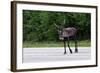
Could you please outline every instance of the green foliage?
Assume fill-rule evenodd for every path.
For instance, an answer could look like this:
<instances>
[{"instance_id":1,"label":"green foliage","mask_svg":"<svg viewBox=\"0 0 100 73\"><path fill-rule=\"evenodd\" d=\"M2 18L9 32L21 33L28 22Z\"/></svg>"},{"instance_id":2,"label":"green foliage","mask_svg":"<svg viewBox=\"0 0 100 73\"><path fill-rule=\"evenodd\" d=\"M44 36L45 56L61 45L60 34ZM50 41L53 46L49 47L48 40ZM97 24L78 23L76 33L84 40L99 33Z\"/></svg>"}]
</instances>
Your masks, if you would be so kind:
<instances>
[{"instance_id":1,"label":"green foliage","mask_svg":"<svg viewBox=\"0 0 100 73\"><path fill-rule=\"evenodd\" d=\"M90 39L91 31L90 33L91 27L90 29L91 25L91 15L88 13L79 13L65 12L61 12L45 11L37 11L27 10L23 10L23 41L41 42L48 41L59 41L58 37L59 37L57 32L57 28L54 26L54 22L55 23L60 26L69 27L75 27L79 30L78 31L77 35L78 39L84 40L82 39Z\"/></svg>"}]
</instances>

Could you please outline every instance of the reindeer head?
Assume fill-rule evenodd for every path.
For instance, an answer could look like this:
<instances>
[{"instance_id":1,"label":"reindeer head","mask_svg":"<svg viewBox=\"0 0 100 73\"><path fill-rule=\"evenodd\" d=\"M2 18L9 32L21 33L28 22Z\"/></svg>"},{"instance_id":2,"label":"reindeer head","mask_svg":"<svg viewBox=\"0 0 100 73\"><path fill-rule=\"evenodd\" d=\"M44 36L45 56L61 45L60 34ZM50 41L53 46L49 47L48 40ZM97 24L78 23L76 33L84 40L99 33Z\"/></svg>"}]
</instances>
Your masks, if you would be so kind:
<instances>
[{"instance_id":1,"label":"reindeer head","mask_svg":"<svg viewBox=\"0 0 100 73\"><path fill-rule=\"evenodd\" d=\"M65 27L61 26L58 26L55 22L54 24L57 29L59 35L59 39L62 40L64 40L63 35L62 37L63 32L63 28Z\"/></svg>"}]
</instances>

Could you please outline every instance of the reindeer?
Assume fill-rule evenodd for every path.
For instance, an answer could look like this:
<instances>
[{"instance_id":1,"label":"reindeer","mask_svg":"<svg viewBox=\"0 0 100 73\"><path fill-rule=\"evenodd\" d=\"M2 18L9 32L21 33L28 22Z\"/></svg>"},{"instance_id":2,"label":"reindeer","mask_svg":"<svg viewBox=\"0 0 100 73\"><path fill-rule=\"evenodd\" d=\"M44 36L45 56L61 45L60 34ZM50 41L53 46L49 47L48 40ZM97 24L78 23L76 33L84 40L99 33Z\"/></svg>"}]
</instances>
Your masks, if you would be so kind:
<instances>
[{"instance_id":1,"label":"reindeer","mask_svg":"<svg viewBox=\"0 0 100 73\"><path fill-rule=\"evenodd\" d=\"M63 40L64 44L64 54L66 54L66 42L67 40L67 44L69 48L70 53L72 53L72 51L69 44L70 37L73 37L75 42L75 52L78 52L77 46L77 42L76 37L77 29L73 27L69 27L65 28L61 26L58 26L55 22L54 24L56 27L58 31L60 41L61 40Z\"/></svg>"}]
</instances>

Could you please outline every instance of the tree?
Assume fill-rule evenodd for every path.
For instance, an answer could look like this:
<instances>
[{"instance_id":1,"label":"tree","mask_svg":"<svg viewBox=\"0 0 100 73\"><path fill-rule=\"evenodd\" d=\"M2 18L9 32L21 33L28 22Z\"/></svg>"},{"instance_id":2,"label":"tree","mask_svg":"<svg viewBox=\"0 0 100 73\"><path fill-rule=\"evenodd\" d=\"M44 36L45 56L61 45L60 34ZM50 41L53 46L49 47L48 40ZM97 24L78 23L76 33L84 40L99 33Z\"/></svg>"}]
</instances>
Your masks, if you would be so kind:
<instances>
[{"instance_id":1,"label":"tree","mask_svg":"<svg viewBox=\"0 0 100 73\"><path fill-rule=\"evenodd\" d=\"M90 39L91 31L90 33L91 27L91 15L88 13L82 13L66 12L61 12L45 11L37 11L27 10L23 10L23 41L31 41L35 42L50 41L59 41L58 34L57 35L57 30L54 25L55 22L58 26L69 27L76 27L78 29L78 33L77 34L79 39L83 40L84 39Z\"/></svg>"}]
</instances>

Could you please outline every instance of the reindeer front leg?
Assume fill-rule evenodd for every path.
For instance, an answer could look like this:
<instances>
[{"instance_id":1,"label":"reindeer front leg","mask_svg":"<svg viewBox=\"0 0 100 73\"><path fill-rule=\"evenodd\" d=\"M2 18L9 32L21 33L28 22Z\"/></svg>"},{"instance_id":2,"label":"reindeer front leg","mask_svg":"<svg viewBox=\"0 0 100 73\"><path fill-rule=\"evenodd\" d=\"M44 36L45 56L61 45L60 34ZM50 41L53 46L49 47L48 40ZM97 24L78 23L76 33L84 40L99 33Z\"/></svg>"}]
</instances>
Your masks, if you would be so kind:
<instances>
[{"instance_id":1,"label":"reindeer front leg","mask_svg":"<svg viewBox=\"0 0 100 73\"><path fill-rule=\"evenodd\" d=\"M69 49L70 53L72 53L72 51L69 45L69 38L68 36L67 42Z\"/></svg>"},{"instance_id":2,"label":"reindeer front leg","mask_svg":"<svg viewBox=\"0 0 100 73\"><path fill-rule=\"evenodd\" d=\"M66 54L66 43L65 39L63 40L64 44L64 54Z\"/></svg>"}]
</instances>

